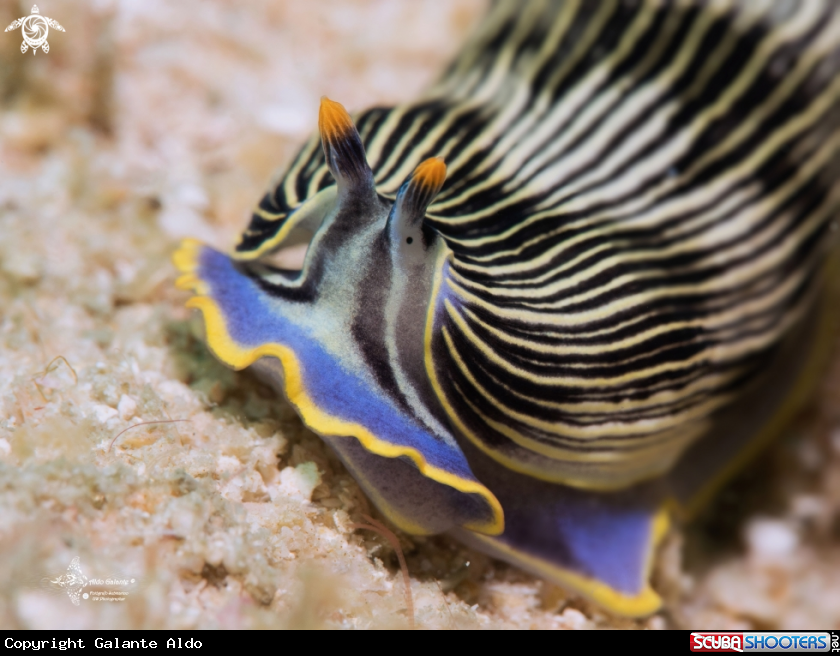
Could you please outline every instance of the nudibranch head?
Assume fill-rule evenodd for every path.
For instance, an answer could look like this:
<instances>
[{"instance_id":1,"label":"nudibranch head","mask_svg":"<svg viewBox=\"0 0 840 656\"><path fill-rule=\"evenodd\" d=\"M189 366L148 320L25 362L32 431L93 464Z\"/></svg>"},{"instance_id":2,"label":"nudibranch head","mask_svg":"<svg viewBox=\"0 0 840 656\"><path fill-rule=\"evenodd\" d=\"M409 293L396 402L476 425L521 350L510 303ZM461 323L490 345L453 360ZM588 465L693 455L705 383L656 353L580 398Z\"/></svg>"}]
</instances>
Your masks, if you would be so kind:
<instances>
[{"instance_id":1,"label":"nudibranch head","mask_svg":"<svg viewBox=\"0 0 840 656\"><path fill-rule=\"evenodd\" d=\"M840 192L833 182L840 167L840 85L837 34L840 14L831 2L803 3L787 17L748 3L565 3L496 3L477 35L439 83L414 104L366 111L353 119L338 102L322 99L316 136L304 146L276 187L263 198L237 248L229 256L190 241L175 255L181 286L197 292L189 304L204 312L209 348L235 369L253 365L283 390L306 424L328 442L383 514L403 530L423 534L449 531L460 539L580 592L619 614L648 615L661 603L647 581L653 553L674 512L688 513L797 409L814 377L828 325L819 298L828 298L824 271L835 249L830 224L840 212ZM271 264L271 253L302 241L309 245L301 268L291 270Z\"/></svg>"},{"instance_id":2,"label":"nudibranch head","mask_svg":"<svg viewBox=\"0 0 840 656\"><path fill-rule=\"evenodd\" d=\"M342 106L325 98L322 102L319 125L325 160L336 183L336 193L314 214L317 225L301 270L283 270L258 262L242 264L194 242L186 242L174 258L183 275L178 284L199 293L189 304L204 311L210 348L223 361L239 369L253 364L283 390L307 424L331 445L379 508L399 527L415 533L437 533L461 526L487 534L499 534L503 527L503 513L494 495L475 478L442 417L429 412L424 364L424 331L432 286L429 274L445 255L435 232L424 225L425 210L443 185L446 167L439 158L423 162L410 174L392 201L377 194L358 132Z\"/></svg>"}]
</instances>

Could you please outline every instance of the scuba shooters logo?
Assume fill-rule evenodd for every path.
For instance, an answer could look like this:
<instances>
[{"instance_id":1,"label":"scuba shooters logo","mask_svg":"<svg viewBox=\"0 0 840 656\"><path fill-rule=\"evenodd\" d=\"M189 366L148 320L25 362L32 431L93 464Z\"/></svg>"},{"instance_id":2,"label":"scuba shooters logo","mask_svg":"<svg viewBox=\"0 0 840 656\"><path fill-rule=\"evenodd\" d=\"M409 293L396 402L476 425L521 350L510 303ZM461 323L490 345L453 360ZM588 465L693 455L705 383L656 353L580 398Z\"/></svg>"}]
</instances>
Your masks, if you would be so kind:
<instances>
[{"instance_id":1,"label":"scuba shooters logo","mask_svg":"<svg viewBox=\"0 0 840 656\"><path fill-rule=\"evenodd\" d=\"M840 652L837 632L692 632L690 636L690 651L695 652L773 652L796 653L819 652Z\"/></svg>"}]
</instances>

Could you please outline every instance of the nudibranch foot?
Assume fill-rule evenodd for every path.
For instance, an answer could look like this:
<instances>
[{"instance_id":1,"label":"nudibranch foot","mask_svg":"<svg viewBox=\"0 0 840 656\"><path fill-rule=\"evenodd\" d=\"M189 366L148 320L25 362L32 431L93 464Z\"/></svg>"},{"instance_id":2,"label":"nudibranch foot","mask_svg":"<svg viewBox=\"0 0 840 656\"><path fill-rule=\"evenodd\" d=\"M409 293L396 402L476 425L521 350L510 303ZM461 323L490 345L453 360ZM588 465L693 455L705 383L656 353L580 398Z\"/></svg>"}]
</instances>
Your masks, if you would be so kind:
<instances>
[{"instance_id":1,"label":"nudibranch foot","mask_svg":"<svg viewBox=\"0 0 840 656\"><path fill-rule=\"evenodd\" d=\"M505 511L505 532L500 536L484 536L457 529L451 535L477 549L511 563L565 588L579 593L614 613L630 617L642 617L655 612L661 605L661 598L650 586L649 579L655 553L669 526L668 512L663 503L665 491L661 480L640 484L617 493L588 491L537 480L505 468L473 447L465 445L465 450L475 473L496 495Z\"/></svg>"}]
</instances>

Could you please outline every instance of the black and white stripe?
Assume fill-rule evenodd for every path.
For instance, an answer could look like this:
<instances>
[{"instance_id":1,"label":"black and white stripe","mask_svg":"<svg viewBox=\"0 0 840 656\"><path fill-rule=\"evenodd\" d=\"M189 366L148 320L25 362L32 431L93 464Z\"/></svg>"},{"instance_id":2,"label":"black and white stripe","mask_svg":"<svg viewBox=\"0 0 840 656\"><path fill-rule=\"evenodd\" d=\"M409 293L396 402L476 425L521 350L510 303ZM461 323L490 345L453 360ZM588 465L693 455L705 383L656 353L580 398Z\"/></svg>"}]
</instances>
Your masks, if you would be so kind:
<instances>
[{"instance_id":1,"label":"black and white stripe","mask_svg":"<svg viewBox=\"0 0 840 656\"><path fill-rule=\"evenodd\" d=\"M380 195L391 199L415 166L427 157L444 157L449 177L426 218L452 251L432 347L433 369L440 374L439 399L456 425L483 449L512 467L546 479L596 487L618 486L661 472L706 429L708 417L733 400L808 307L816 293L840 201L840 5L833 0L707 2L550 0L495 3L486 19L438 84L413 104L363 112L356 121ZM277 186L263 198L235 255L248 261L278 246L273 239L295 208L333 182L316 135L303 148Z\"/></svg>"}]
</instances>

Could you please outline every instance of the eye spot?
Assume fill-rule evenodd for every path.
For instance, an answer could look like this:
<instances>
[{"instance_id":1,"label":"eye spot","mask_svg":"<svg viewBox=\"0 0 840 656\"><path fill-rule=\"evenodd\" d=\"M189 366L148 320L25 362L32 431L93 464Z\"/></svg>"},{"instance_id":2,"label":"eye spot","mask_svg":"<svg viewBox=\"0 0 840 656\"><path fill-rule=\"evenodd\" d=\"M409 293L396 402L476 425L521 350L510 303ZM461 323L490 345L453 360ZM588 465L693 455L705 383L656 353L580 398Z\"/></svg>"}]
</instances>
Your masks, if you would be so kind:
<instances>
[{"instance_id":1,"label":"eye spot","mask_svg":"<svg viewBox=\"0 0 840 656\"><path fill-rule=\"evenodd\" d=\"M406 242L409 245L413 243L413 238L411 237L407 237Z\"/></svg>"}]
</instances>

